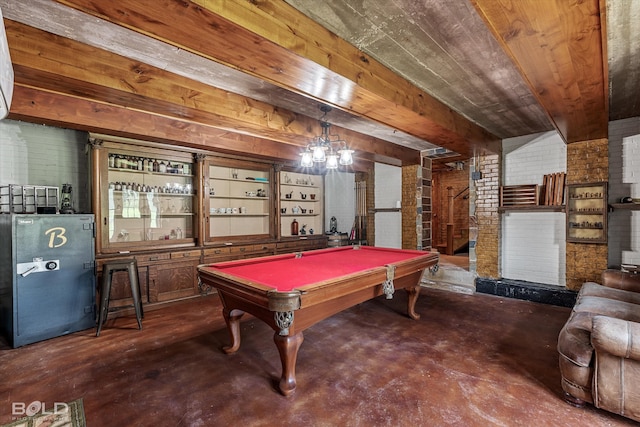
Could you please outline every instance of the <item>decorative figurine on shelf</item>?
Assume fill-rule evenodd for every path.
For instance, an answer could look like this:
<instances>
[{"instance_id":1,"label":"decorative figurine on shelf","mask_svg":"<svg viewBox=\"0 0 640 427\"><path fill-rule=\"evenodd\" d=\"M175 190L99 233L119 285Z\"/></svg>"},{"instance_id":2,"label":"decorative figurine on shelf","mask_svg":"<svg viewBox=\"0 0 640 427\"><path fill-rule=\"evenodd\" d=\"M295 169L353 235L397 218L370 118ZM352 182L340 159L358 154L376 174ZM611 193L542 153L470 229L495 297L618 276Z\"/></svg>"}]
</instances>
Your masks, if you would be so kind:
<instances>
[{"instance_id":1,"label":"decorative figurine on shelf","mask_svg":"<svg viewBox=\"0 0 640 427\"><path fill-rule=\"evenodd\" d=\"M306 224L302 225L302 226L300 230L300 235L306 235L307 233L306 227L307 225Z\"/></svg>"},{"instance_id":2,"label":"decorative figurine on shelf","mask_svg":"<svg viewBox=\"0 0 640 427\"><path fill-rule=\"evenodd\" d=\"M335 234L336 232L337 234L337 220L335 216L332 216L330 220L330 232Z\"/></svg>"},{"instance_id":3,"label":"decorative figurine on shelf","mask_svg":"<svg viewBox=\"0 0 640 427\"><path fill-rule=\"evenodd\" d=\"M309 229L309 234L312 235L314 234L314 229L312 228Z\"/></svg>"},{"instance_id":4,"label":"decorative figurine on shelf","mask_svg":"<svg viewBox=\"0 0 640 427\"><path fill-rule=\"evenodd\" d=\"M296 219L293 219L292 223L291 224L291 235L298 235L298 223Z\"/></svg>"}]
</instances>

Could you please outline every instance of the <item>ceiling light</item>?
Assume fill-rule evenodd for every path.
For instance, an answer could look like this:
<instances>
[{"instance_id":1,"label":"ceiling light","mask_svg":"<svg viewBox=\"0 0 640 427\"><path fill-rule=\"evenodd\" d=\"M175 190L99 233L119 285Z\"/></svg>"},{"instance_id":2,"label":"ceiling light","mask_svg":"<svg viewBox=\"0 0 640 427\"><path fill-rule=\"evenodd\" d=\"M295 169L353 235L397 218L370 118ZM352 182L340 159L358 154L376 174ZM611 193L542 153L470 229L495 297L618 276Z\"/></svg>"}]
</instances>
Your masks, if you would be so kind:
<instances>
[{"instance_id":1,"label":"ceiling light","mask_svg":"<svg viewBox=\"0 0 640 427\"><path fill-rule=\"evenodd\" d=\"M326 169L337 169L339 165L347 166L353 164L353 156L354 150L349 149L346 142L337 135L330 135L329 131L331 126L325 119L326 115L332 109L324 105L319 108L324 113L320 121L322 131L320 136L316 136L301 155L301 167L312 167L316 164L324 164Z\"/></svg>"}]
</instances>

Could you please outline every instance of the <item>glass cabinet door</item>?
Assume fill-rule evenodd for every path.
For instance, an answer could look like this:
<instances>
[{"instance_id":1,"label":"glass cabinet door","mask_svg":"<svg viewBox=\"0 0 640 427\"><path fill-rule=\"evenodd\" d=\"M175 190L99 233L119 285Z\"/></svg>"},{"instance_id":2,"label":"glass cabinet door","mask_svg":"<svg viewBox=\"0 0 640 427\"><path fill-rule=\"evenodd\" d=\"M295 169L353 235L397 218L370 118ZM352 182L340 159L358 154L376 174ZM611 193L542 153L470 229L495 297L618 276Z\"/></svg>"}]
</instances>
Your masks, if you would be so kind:
<instances>
[{"instance_id":1,"label":"glass cabinet door","mask_svg":"<svg viewBox=\"0 0 640 427\"><path fill-rule=\"evenodd\" d=\"M194 241L194 225L196 221L197 203L194 184L194 165L188 157L177 160L166 153L164 157L154 153L147 155L132 155L125 152L109 151L106 179L106 187L103 194L103 246L115 247L119 245L130 247L134 244L145 245L154 245L170 243L185 243Z\"/></svg>"},{"instance_id":2,"label":"glass cabinet door","mask_svg":"<svg viewBox=\"0 0 640 427\"><path fill-rule=\"evenodd\" d=\"M206 167L208 174L208 241L227 241L231 240L271 236L273 212L272 203L271 166L230 161L225 159L211 161Z\"/></svg>"}]
</instances>

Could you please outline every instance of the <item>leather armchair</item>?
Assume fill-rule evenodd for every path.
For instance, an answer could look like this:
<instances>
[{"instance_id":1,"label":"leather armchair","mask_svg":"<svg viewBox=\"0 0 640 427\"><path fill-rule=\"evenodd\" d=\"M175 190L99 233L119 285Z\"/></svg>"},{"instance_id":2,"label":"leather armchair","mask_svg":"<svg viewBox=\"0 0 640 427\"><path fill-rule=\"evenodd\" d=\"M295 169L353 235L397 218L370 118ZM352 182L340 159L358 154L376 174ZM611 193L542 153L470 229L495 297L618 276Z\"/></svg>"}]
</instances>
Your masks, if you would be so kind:
<instances>
[{"instance_id":1,"label":"leather armchair","mask_svg":"<svg viewBox=\"0 0 640 427\"><path fill-rule=\"evenodd\" d=\"M582 406L586 403L591 403L597 407L640 421L640 274L633 274L615 270L605 270L602 275L602 284L590 282L585 283L579 292L570 317L560 333L558 341L559 361L565 400L573 405Z\"/></svg>"}]
</instances>

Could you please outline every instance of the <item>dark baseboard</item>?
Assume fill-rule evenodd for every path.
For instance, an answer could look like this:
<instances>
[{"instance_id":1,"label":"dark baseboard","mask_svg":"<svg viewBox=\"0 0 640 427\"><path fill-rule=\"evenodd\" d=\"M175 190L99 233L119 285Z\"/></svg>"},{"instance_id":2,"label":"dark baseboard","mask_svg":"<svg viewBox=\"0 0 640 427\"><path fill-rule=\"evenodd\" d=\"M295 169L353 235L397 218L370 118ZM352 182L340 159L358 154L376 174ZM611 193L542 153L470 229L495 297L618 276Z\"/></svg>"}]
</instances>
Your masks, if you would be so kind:
<instances>
[{"instance_id":1,"label":"dark baseboard","mask_svg":"<svg viewBox=\"0 0 640 427\"><path fill-rule=\"evenodd\" d=\"M518 280L504 279L491 279L478 277L475 281L476 287L476 292L517 299L525 300L547 304L566 307L573 307L575 303L577 292L556 286Z\"/></svg>"}]
</instances>

